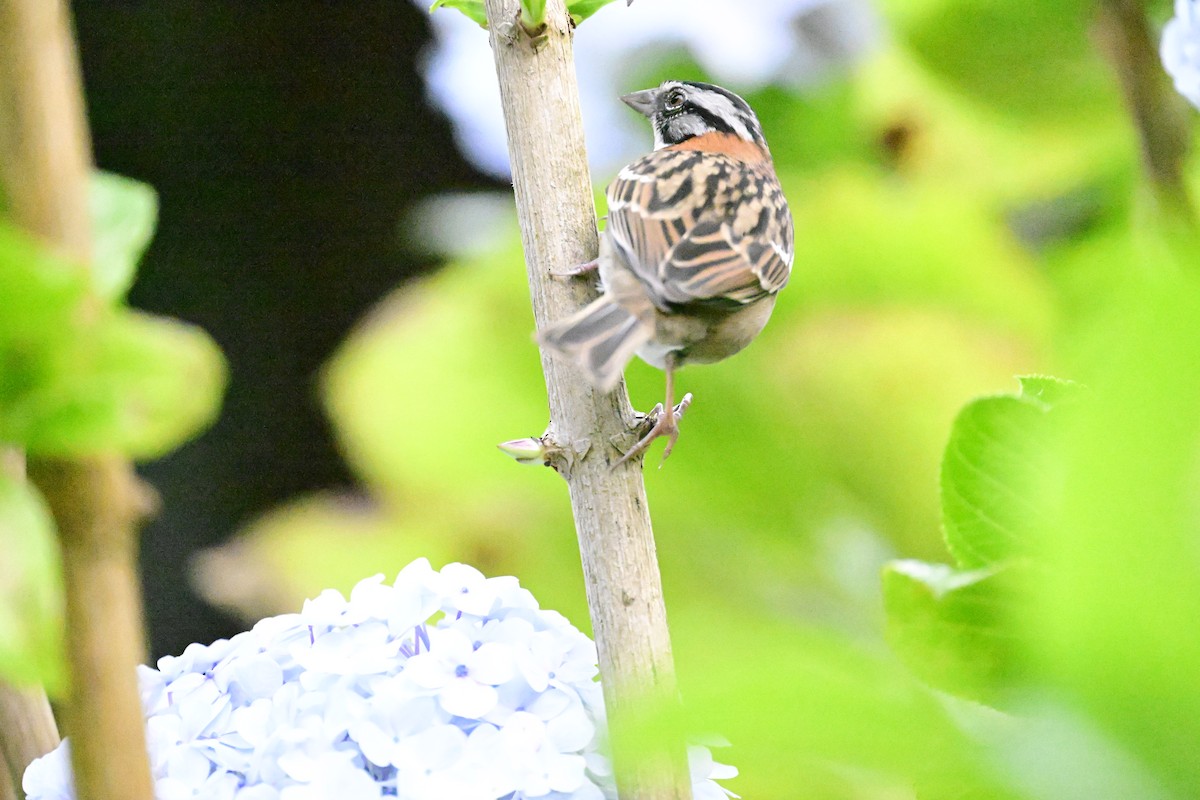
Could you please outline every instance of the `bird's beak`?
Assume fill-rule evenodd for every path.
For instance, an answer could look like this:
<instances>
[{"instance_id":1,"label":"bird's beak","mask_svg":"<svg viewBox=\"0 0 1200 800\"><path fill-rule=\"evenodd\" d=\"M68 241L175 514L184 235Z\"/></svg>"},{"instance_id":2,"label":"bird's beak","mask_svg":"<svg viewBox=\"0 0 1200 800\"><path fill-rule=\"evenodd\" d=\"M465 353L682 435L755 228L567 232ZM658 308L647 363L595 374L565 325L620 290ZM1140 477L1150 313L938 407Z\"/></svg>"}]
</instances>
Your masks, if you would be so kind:
<instances>
[{"instance_id":1,"label":"bird's beak","mask_svg":"<svg viewBox=\"0 0 1200 800\"><path fill-rule=\"evenodd\" d=\"M643 115L647 117L651 117L655 110L657 97L659 93L659 89L649 89L622 96L621 100L629 106Z\"/></svg>"}]
</instances>

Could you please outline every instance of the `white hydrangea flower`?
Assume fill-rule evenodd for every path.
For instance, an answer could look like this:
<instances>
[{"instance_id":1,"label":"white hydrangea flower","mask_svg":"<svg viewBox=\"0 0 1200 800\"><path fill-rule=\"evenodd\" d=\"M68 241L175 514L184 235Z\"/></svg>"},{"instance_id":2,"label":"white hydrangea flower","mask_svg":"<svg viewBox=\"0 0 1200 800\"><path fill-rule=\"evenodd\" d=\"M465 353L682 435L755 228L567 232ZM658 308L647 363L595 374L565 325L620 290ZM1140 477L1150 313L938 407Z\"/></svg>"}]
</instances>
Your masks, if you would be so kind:
<instances>
[{"instance_id":1,"label":"white hydrangea flower","mask_svg":"<svg viewBox=\"0 0 1200 800\"><path fill-rule=\"evenodd\" d=\"M688 745L688 756L691 776L693 783L693 800L723 800L740 797L717 783L716 780L724 780L736 777L739 773L736 767L719 763L714 760L711 753L707 747L698 745ZM718 746L724 746L728 744L723 742Z\"/></svg>"},{"instance_id":2,"label":"white hydrangea flower","mask_svg":"<svg viewBox=\"0 0 1200 800\"><path fill-rule=\"evenodd\" d=\"M1200 0L1175 0L1175 15L1164 28L1161 47L1161 54L1164 67L1173 80L1176 90L1200 110Z\"/></svg>"},{"instance_id":3,"label":"white hydrangea flower","mask_svg":"<svg viewBox=\"0 0 1200 800\"><path fill-rule=\"evenodd\" d=\"M40 800L75 800L73 775L71 770L69 741L64 740L60 746L45 756L34 761L27 768L23 776L22 787L28 798L40 798Z\"/></svg>"},{"instance_id":4,"label":"white hydrangea flower","mask_svg":"<svg viewBox=\"0 0 1200 800\"><path fill-rule=\"evenodd\" d=\"M415 655L406 663L405 674L409 680L425 691L435 692L442 709L453 716L481 719L487 715L500 700L496 687L509 681L515 672L513 650L508 645L495 642L474 642L460 630L445 628L430 631L431 648L426 652Z\"/></svg>"},{"instance_id":5,"label":"white hydrangea flower","mask_svg":"<svg viewBox=\"0 0 1200 800\"><path fill-rule=\"evenodd\" d=\"M141 666L138 672L156 800L381 800L388 797L403 800L604 800L615 796L611 769L603 751L605 718L594 644L559 613L546 610L513 578L488 578L470 566L452 563L437 572L423 558L407 566L390 586L379 575L360 582L348 597L330 590L305 603L302 611L261 620L251 630L209 645L189 645L181 656L160 658L157 669ZM28 800L75 800L67 742L27 768L23 784ZM724 800L729 794L713 781L737 772L714 762L706 748L689 750L696 798Z\"/></svg>"}]
</instances>

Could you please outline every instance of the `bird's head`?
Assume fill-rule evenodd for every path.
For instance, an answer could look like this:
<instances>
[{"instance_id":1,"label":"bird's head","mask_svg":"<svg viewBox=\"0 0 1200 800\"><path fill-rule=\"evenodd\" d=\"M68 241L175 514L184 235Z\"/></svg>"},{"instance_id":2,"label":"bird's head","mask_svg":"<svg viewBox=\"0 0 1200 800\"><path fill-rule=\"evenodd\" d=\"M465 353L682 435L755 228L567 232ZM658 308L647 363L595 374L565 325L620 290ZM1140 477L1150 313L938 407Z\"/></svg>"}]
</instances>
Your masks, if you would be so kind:
<instances>
[{"instance_id":1,"label":"bird's head","mask_svg":"<svg viewBox=\"0 0 1200 800\"><path fill-rule=\"evenodd\" d=\"M698 136L713 133L729 134L768 151L760 123L750 106L739 96L721 87L707 83L670 80L655 88L632 93L621 98L623 102L650 119L654 132L656 149L681 144Z\"/></svg>"}]
</instances>

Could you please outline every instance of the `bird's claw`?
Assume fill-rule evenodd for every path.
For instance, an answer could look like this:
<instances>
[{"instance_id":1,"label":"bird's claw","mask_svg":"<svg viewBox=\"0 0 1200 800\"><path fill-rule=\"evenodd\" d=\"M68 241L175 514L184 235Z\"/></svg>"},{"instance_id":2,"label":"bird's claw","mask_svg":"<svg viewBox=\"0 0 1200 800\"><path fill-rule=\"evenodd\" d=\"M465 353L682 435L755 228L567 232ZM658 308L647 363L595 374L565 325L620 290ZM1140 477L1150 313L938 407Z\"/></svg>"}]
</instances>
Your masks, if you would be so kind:
<instances>
[{"instance_id":1,"label":"bird's claw","mask_svg":"<svg viewBox=\"0 0 1200 800\"><path fill-rule=\"evenodd\" d=\"M583 276L595 272L599 267L599 259L597 258L564 270L550 270L548 274L554 277L566 278Z\"/></svg>"},{"instance_id":2,"label":"bird's claw","mask_svg":"<svg viewBox=\"0 0 1200 800\"><path fill-rule=\"evenodd\" d=\"M634 446L612 465L614 469L635 457L644 453L652 442L663 436L669 437L659 465L660 469L670 455L679 436L679 424L693 400L692 393L687 393L678 404L674 406L669 414L665 412L663 404L659 402L644 418L652 422L648 431Z\"/></svg>"},{"instance_id":3,"label":"bird's claw","mask_svg":"<svg viewBox=\"0 0 1200 800\"><path fill-rule=\"evenodd\" d=\"M681 420L684 414L693 402L693 397L692 393L688 392L684 396L679 403L674 406L673 410L673 414L677 422Z\"/></svg>"}]
</instances>

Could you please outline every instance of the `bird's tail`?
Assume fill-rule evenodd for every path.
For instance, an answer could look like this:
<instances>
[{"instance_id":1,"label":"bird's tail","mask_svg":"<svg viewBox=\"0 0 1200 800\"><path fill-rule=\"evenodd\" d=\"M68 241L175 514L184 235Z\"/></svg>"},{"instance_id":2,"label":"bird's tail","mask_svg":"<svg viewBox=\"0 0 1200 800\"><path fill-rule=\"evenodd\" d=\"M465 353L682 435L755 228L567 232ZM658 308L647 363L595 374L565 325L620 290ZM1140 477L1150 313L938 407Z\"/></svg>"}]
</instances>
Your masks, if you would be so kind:
<instances>
[{"instance_id":1,"label":"bird's tail","mask_svg":"<svg viewBox=\"0 0 1200 800\"><path fill-rule=\"evenodd\" d=\"M651 339L653 332L652 323L637 316L614 300L611 295L604 295L572 316L549 325L538 333L538 343L550 350L567 356L582 366L595 387L608 392L617 384L625 367L639 348Z\"/></svg>"}]
</instances>

